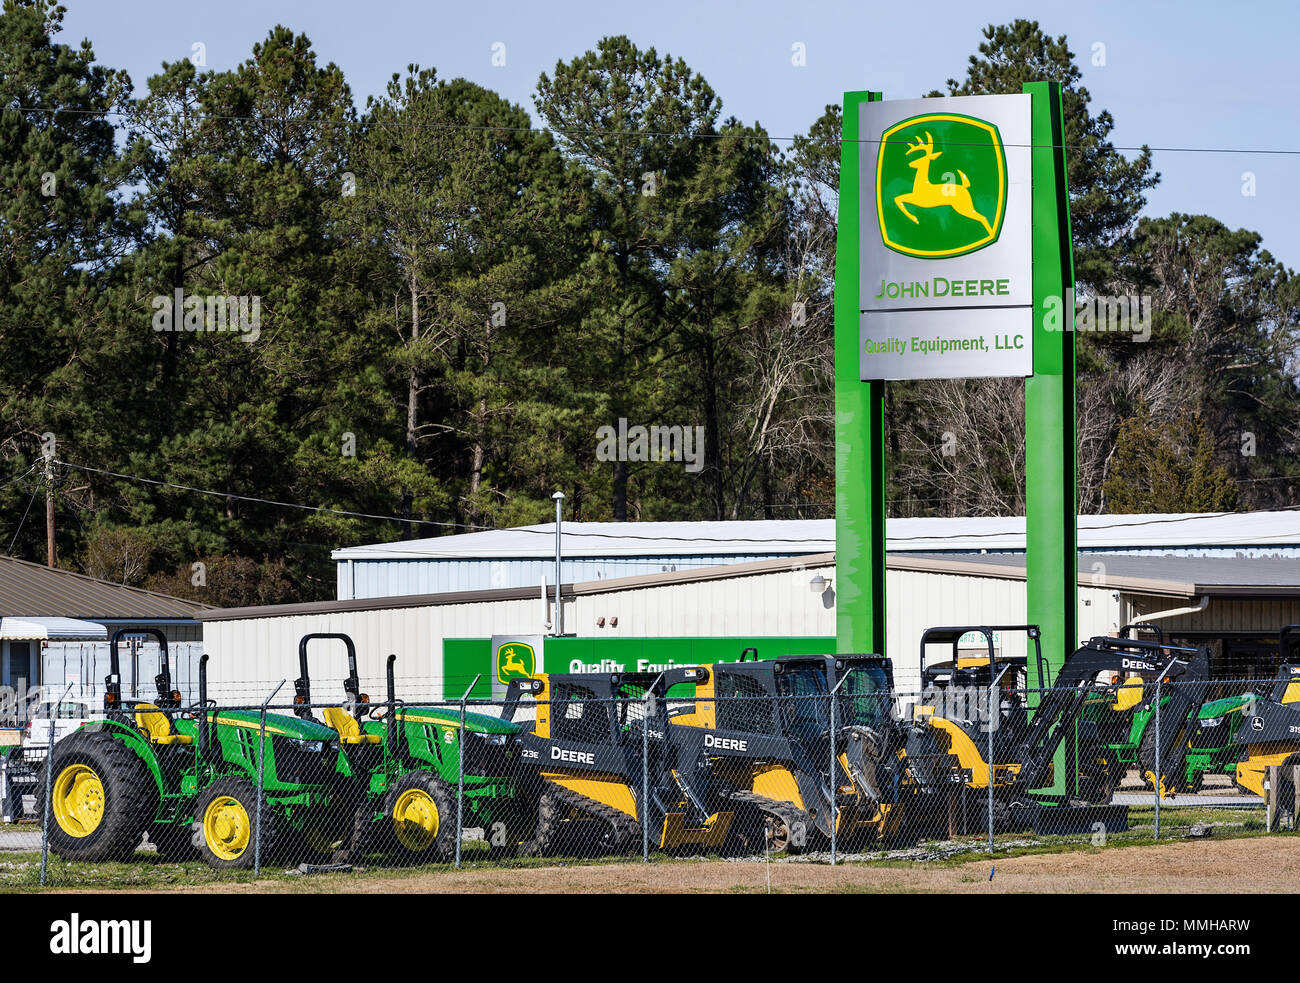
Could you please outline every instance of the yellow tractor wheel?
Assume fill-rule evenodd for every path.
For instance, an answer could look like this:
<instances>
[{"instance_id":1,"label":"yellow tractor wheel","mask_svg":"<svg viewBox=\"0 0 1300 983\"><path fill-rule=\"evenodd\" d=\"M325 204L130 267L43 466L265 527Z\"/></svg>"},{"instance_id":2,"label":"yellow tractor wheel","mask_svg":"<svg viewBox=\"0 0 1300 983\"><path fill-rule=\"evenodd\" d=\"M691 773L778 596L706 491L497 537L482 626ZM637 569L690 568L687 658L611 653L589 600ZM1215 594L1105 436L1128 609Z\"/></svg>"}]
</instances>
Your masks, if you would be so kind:
<instances>
[{"instance_id":1,"label":"yellow tractor wheel","mask_svg":"<svg viewBox=\"0 0 1300 983\"><path fill-rule=\"evenodd\" d=\"M123 860L129 858L140 843L144 829L153 820L157 807L157 788L141 758L109 732L77 731L56 744L50 762L42 769L37 788L37 816L44 815L46 770L50 769L50 849L64 860Z\"/></svg>"},{"instance_id":2,"label":"yellow tractor wheel","mask_svg":"<svg viewBox=\"0 0 1300 983\"><path fill-rule=\"evenodd\" d=\"M253 868L257 851L257 794L253 784L243 779L219 779L203 792L196 803L195 816L202 839L201 853L210 866L220 869L244 869ZM276 815L270 806L262 811L261 854L264 863L271 855L276 841L279 826Z\"/></svg>"},{"instance_id":3,"label":"yellow tractor wheel","mask_svg":"<svg viewBox=\"0 0 1300 983\"><path fill-rule=\"evenodd\" d=\"M412 861L445 861L454 853L456 825L455 798L449 786L439 777L430 771L420 770L407 773L398 780L387 796L384 812L389 834L389 846L402 858Z\"/></svg>"}]
</instances>

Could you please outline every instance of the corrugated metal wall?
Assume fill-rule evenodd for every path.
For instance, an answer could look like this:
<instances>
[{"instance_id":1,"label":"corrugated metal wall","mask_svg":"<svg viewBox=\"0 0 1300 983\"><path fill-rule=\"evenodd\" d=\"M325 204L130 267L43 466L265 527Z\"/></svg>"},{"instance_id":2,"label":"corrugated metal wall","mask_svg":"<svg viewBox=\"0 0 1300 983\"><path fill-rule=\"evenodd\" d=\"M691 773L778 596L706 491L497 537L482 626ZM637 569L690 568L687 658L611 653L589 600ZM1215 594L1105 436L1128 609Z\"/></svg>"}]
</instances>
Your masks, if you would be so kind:
<instances>
[{"instance_id":1,"label":"corrugated metal wall","mask_svg":"<svg viewBox=\"0 0 1300 983\"><path fill-rule=\"evenodd\" d=\"M205 636L211 680L225 692L248 691L297 676L297 643L308 632L345 632L357 643L361 677L372 692L381 690L385 656L396 652L399 695L441 698L460 695L442 692L442 639L447 638L487 638L494 634L543 632L546 613L539 598L320 615L206 622ZM565 630L584 637L693 636L726 635L831 636L835 635L834 593L814 594L808 584L816 571L834 580L833 566L700 582L655 586L565 599ZM917 644L921 632L939 617L947 624L1012 623L1024 620L1024 581L889 570L888 575L889 654L894 658L899 686L917 685ZM1080 588L1081 635L1104 634L1117 628L1118 603L1109 590ZM342 645L336 645L327 657L312 660L313 696L340 698L344 663ZM1008 638L1005 654L1023 654L1023 644Z\"/></svg>"},{"instance_id":2,"label":"corrugated metal wall","mask_svg":"<svg viewBox=\"0 0 1300 983\"><path fill-rule=\"evenodd\" d=\"M44 692L52 699L59 697L68 683L73 683L70 697L89 699L98 706L103 694L103 682L110 669L110 645L106 642L49 641L42 652L42 676ZM154 680L159 671L159 645L151 640L134 649L126 645L120 646L119 653L123 697L150 700L156 695ZM173 686L181 692L185 703L198 699L198 661L203 651L203 643L192 641L173 642L169 638L169 657Z\"/></svg>"},{"instance_id":3,"label":"corrugated metal wall","mask_svg":"<svg viewBox=\"0 0 1300 983\"><path fill-rule=\"evenodd\" d=\"M1163 619L1158 623L1170 634L1184 631L1230 634L1237 633L1260 633L1275 638L1282 626L1300 623L1300 601L1286 600L1213 598L1204 611ZM1144 615L1191 605L1170 598L1125 596L1128 622L1142 621Z\"/></svg>"},{"instance_id":4,"label":"corrugated metal wall","mask_svg":"<svg viewBox=\"0 0 1300 983\"><path fill-rule=\"evenodd\" d=\"M554 560L533 558L505 559L450 559L425 558L412 560L345 560L337 562L337 599L346 600L515 587L537 586L554 583ZM579 583L747 562L790 554L761 553L753 555L636 557L593 557L562 559L561 571L563 583Z\"/></svg>"}]
</instances>

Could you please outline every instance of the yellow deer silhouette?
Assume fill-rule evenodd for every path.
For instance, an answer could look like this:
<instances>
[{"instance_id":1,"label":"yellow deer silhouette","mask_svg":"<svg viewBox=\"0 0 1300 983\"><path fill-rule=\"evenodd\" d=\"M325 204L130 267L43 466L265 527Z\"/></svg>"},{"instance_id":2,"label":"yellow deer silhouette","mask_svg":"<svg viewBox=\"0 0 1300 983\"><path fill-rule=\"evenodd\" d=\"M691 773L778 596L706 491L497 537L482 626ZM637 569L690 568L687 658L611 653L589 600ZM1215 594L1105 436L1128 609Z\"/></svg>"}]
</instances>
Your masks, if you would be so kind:
<instances>
[{"instance_id":1,"label":"yellow deer silhouette","mask_svg":"<svg viewBox=\"0 0 1300 983\"><path fill-rule=\"evenodd\" d=\"M503 652L505 660L502 666L503 674L514 672L523 675L528 675L528 669L518 657L514 647L507 647Z\"/></svg>"},{"instance_id":2,"label":"yellow deer silhouette","mask_svg":"<svg viewBox=\"0 0 1300 983\"><path fill-rule=\"evenodd\" d=\"M911 192L896 196L894 202L901 212L918 225L919 221L905 206L910 204L918 208L952 207L958 214L979 221L989 234L993 236L993 230L986 218L976 211L969 191L970 181L963 171L957 170L962 185L948 184L932 184L929 179L929 164L943 153L934 151L932 137L927 130L926 141L922 142L919 137L914 145L909 144L906 156L919 152L924 156L908 164L917 171Z\"/></svg>"}]
</instances>

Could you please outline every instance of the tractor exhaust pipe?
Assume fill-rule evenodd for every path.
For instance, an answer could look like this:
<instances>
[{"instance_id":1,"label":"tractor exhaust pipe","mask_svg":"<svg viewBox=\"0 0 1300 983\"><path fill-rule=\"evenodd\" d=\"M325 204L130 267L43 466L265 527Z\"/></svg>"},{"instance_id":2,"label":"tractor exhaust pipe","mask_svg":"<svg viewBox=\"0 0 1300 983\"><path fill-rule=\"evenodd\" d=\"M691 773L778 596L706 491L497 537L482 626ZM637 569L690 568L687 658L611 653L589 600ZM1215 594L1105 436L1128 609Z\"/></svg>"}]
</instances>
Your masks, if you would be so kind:
<instances>
[{"instance_id":1,"label":"tractor exhaust pipe","mask_svg":"<svg viewBox=\"0 0 1300 983\"><path fill-rule=\"evenodd\" d=\"M198 676L198 689L199 711L197 722L198 754L200 761L205 758L209 724L207 710L207 664L210 656L205 653L200 657Z\"/></svg>"},{"instance_id":2,"label":"tractor exhaust pipe","mask_svg":"<svg viewBox=\"0 0 1300 983\"><path fill-rule=\"evenodd\" d=\"M386 716L386 740L389 748L395 748L395 712L396 708L395 687L395 672L394 665L397 658L395 654L390 654L387 659L386 668L388 710Z\"/></svg>"}]
</instances>

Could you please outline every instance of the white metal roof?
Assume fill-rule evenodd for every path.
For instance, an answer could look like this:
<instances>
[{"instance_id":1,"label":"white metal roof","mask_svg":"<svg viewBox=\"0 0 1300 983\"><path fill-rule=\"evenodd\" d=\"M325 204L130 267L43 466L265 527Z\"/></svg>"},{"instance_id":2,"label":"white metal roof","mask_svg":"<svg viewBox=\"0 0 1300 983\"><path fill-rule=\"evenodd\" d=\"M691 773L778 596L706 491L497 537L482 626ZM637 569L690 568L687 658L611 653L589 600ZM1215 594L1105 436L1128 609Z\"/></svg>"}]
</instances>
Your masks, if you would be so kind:
<instances>
[{"instance_id":1,"label":"white metal roof","mask_svg":"<svg viewBox=\"0 0 1300 983\"><path fill-rule=\"evenodd\" d=\"M562 531L562 551L565 557L674 556L745 554L801 555L835 550L834 519L784 520L641 522L565 522ZM1300 546L1300 511L1241 513L1121 515L1084 515L1078 517L1079 549ZM554 553L554 523L345 548L332 551L334 560L378 560L553 557ZM1015 517L899 518L886 522L888 552L937 551L1025 550L1025 518Z\"/></svg>"},{"instance_id":2,"label":"white metal roof","mask_svg":"<svg viewBox=\"0 0 1300 983\"><path fill-rule=\"evenodd\" d=\"M61 639L68 640L107 640L107 628L103 624L60 617L17 617L7 616L0 619L0 639L13 640Z\"/></svg>"}]
</instances>

